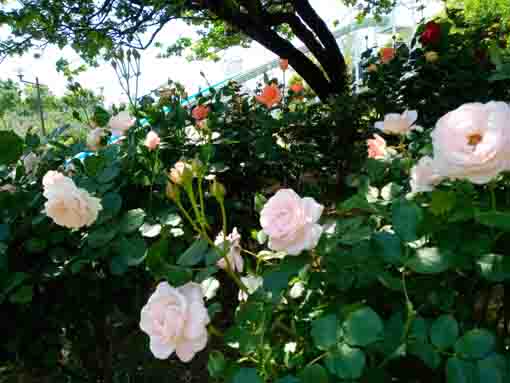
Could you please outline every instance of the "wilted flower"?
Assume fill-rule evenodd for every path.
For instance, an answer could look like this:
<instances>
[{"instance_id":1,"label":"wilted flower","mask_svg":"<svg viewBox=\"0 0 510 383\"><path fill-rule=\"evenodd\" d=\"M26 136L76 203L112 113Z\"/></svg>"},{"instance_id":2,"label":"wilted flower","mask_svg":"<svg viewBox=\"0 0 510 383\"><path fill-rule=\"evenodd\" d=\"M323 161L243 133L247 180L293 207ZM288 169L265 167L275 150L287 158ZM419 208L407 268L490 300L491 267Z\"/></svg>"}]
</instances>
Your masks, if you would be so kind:
<instances>
[{"instance_id":1,"label":"wilted flower","mask_svg":"<svg viewBox=\"0 0 510 383\"><path fill-rule=\"evenodd\" d=\"M160 144L161 140L159 136L156 132L152 131L150 131L147 135L145 139L144 144L150 151L152 151L158 148Z\"/></svg>"},{"instance_id":2,"label":"wilted flower","mask_svg":"<svg viewBox=\"0 0 510 383\"><path fill-rule=\"evenodd\" d=\"M105 129L101 128L96 128L92 130L88 133L87 140L87 145L90 150L97 150L103 146L103 141L105 138L107 134Z\"/></svg>"},{"instance_id":3,"label":"wilted flower","mask_svg":"<svg viewBox=\"0 0 510 383\"><path fill-rule=\"evenodd\" d=\"M406 134L415 128L415 124L418 115L416 110L410 111L406 110L403 114L392 113L386 115L384 121L379 121L375 123L375 128L387 134L401 135Z\"/></svg>"},{"instance_id":4,"label":"wilted flower","mask_svg":"<svg viewBox=\"0 0 510 383\"><path fill-rule=\"evenodd\" d=\"M15 186L11 184L8 184L0 186L0 192L7 192L12 194L16 192L16 190L17 190Z\"/></svg>"},{"instance_id":5,"label":"wilted flower","mask_svg":"<svg viewBox=\"0 0 510 383\"><path fill-rule=\"evenodd\" d=\"M25 156L23 160L24 167L27 174L32 172L35 171L40 161L40 159L35 153L31 152Z\"/></svg>"},{"instance_id":6,"label":"wilted flower","mask_svg":"<svg viewBox=\"0 0 510 383\"><path fill-rule=\"evenodd\" d=\"M198 283L190 282L178 288L171 287L167 282L161 282L149 299L147 303L141 310L140 328L150 336L150 348L155 357L159 359L166 359L175 352L181 361L188 362L200 351L206 347L208 336L206 327L210 321L209 315L204 303L202 288Z\"/></svg>"},{"instance_id":7,"label":"wilted flower","mask_svg":"<svg viewBox=\"0 0 510 383\"><path fill-rule=\"evenodd\" d=\"M234 228L232 232L227 236L226 241L222 232L216 237L215 241L215 245L219 247L224 251L228 248L228 252L225 257L228 258L228 262L233 271L242 272L244 268L244 261L241 255L241 248L240 243L241 237L236 228ZM219 259L217 263L218 267L225 270L228 268L226 259L224 258Z\"/></svg>"},{"instance_id":8,"label":"wilted flower","mask_svg":"<svg viewBox=\"0 0 510 383\"><path fill-rule=\"evenodd\" d=\"M370 73L377 72L378 70L378 66L375 64L373 63L369 65L368 64L367 71Z\"/></svg>"},{"instance_id":9,"label":"wilted flower","mask_svg":"<svg viewBox=\"0 0 510 383\"><path fill-rule=\"evenodd\" d=\"M323 230L321 226L317 224L325 207L318 203L312 198L308 197L302 198L291 189L281 189L266 202L261 212L260 223L264 232L269 238L269 248L276 251L285 251L291 255L297 255L303 251L312 249L317 245Z\"/></svg>"},{"instance_id":10,"label":"wilted flower","mask_svg":"<svg viewBox=\"0 0 510 383\"><path fill-rule=\"evenodd\" d=\"M269 109L281 101L281 92L276 84L273 84L265 86L261 95L257 95L256 98L257 101L263 104Z\"/></svg>"}]
</instances>

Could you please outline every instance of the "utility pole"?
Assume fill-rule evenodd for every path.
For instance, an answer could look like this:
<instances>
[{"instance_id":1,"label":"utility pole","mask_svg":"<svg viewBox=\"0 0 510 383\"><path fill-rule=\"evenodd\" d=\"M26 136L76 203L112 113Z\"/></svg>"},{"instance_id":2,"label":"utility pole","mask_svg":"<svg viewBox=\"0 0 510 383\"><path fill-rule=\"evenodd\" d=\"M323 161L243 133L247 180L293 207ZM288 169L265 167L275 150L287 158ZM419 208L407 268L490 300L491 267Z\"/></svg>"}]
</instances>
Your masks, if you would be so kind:
<instances>
[{"instance_id":1,"label":"utility pole","mask_svg":"<svg viewBox=\"0 0 510 383\"><path fill-rule=\"evenodd\" d=\"M20 80L20 82L32 85L35 85L37 93L38 107L40 116L41 124L41 131L43 136L46 136L45 126L44 119L43 106L41 96L40 87L45 85L43 85L39 84L39 80L37 76L36 79L35 83L29 81L23 80L23 74L19 73L18 76Z\"/></svg>"}]
</instances>

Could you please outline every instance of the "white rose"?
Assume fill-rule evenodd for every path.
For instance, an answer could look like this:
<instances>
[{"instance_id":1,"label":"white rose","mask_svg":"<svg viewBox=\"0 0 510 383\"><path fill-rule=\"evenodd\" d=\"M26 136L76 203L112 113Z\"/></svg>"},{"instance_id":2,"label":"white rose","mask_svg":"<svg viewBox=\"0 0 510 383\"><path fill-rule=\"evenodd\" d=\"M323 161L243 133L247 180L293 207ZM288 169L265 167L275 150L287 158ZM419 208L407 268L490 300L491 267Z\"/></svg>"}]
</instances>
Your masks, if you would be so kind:
<instances>
[{"instance_id":1,"label":"white rose","mask_svg":"<svg viewBox=\"0 0 510 383\"><path fill-rule=\"evenodd\" d=\"M243 283L246 287L248 291L247 292L240 290L238 296L239 301L247 301L249 295L253 294L257 289L263 285L263 279L264 278L253 275L248 275L248 276L240 278Z\"/></svg>"},{"instance_id":2,"label":"white rose","mask_svg":"<svg viewBox=\"0 0 510 383\"><path fill-rule=\"evenodd\" d=\"M416 165L411 169L411 179L410 183L411 187L411 191L414 193L423 192L429 192L433 190L435 186L439 184L444 178L444 177L439 174L438 165L431 157L427 156L420 159Z\"/></svg>"},{"instance_id":3,"label":"white rose","mask_svg":"<svg viewBox=\"0 0 510 383\"><path fill-rule=\"evenodd\" d=\"M181 361L188 362L200 351L206 347L208 336L206 327L210 321L207 309L204 304L202 288L198 283L190 282L178 288L171 287L167 282L161 282L149 299L147 303L141 310L140 328L150 336L150 348L155 357L159 359L166 359L175 352Z\"/></svg>"},{"instance_id":4,"label":"white rose","mask_svg":"<svg viewBox=\"0 0 510 383\"><path fill-rule=\"evenodd\" d=\"M228 262L234 271L241 273L244 268L244 261L241 255L241 250L240 241L241 237L236 228L234 228L231 234L230 233L225 241L223 233L220 233L215 240L215 244L222 249L228 248L228 252L226 258L228 258ZM225 270L227 269L227 261L224 256L223 258L219 259L217 263L218 267Z\"/></svg>"},{"instance_id":5,"label":"white rose","mask_svg":"<svg viewBox=\"0 0 510 383\"><path fill-rule=\"evenodd\" d=\"M38 156L34 153L32 152L30 153L24 157L23 162L25 170L27 174L31 173L36 170L40 160Z\"/></svg>"},{"instance_id":6,"label":"white rose","mask_svg":"<svg viewBox=\"0 0 510 383\"><path fill-rule=\"evenodd\" d=\"M467 179L474 183L481 184L487 183L501 172L510 169L510 107L504 102L490 102L486 104L478 103L469 103L464 105L440 118L431 134L434 151L434 161L441 166L439 170L441 175L452 179Z\"/></svg>"},{"instance_id":7,"label":"white rose","mask_svg":"<svg viewBox=\"0 0 510 383\"><path fill-rule=\"evenodd\" d=\"M321 226L317 224L325 207L316 202L313 198L306 197L302 198L291 189L281 189L272 197L265 204L261 212L260 223L264 232L269 238L268 248L277 251L285 251L291 255L297 255L303 251L312 249L317 245L323 230Z\"/></svg>"},{"instance_id":8,"label":"white rose","mask_svg":"<svg viewBox=\"0 0 510 383\"><path fill-rule=\"evenodd\" d=\"M97 150L103 146L102 143L103 138L107 135L105 129L100 128L96 128L89 132L89 133L87 137L87 145L90 150Z\"/></svg>"},{"instance_id":9,"label":"white rose","mask_svg":"<svg viewBox=\"0 0 510 383\"><path fill-rule=\"evenodd\" d=\"M45 204L45 214L52 219L57 225L65 227L78 229L84 226L89 226L93 224L102 208L100 199L93 197L85 190L78 188L71 179L58 172L50 171L44 176L43 181L44 188L43 195L47 200Z\"/></svg>"},{"instance_id":10,"label":"white rose","mask_svg":"<svg viewBox=\"0 0 510 383\"><path fill-rule=\"evenodd\" d=\"M384 121L379 121L375 123L375 128L387 134L402 135L406 134L417 127L413 124L415 124L418 116L417 111L409 111L407 110L402 113L403 114L393 113L385 115Z\"/></svg>"}]
</instances>

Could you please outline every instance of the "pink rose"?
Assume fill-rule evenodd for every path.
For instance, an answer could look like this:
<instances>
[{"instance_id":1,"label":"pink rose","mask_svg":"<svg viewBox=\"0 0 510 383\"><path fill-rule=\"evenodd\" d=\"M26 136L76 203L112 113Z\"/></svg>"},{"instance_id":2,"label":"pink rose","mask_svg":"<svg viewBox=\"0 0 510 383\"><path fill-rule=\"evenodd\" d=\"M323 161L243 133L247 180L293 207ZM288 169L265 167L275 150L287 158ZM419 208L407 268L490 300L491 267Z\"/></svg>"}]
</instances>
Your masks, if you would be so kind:
<instances>
[{"instance_id":1,"label":"pink rose","mask_svg":"<svg viewBox=\"0 0 510 383\"><path fill-rule=\"evenodd\" d=\"M144 144L150 151L152 151L158 148L160 144L161 140L159 136L156 132L152 131L150 131L147 135L145 139Z\"/></svg>"},{"instance_id":2,"label":"pink rose","mask_svg":"<svg viewBox=\"0 0 510 383\"><path fill-rule=\"evenodd\" d=\"M57 225L69 228L78 229L85 226L90 226L95 222L102 207L100 199L93 197L85 190L78 188L71 179L58 172L50 171L43 177L43 184L44 188L43 195L47 200L44 205L45 209L45 214L52 219Z\"/></svg>"},{"instance_id":3,"label":"pink rose","mask_svg":"<svg viewBox=\"0 0 510 383\"><path fill-rule=\"evenodd\" d=\"M413 193L424 192L429 192L433 190L435 186L439 184L444 178L440 175L438 171L436 163L431 157L427 156L420 159L416 165L411 169L411 190Z\"/></svg>"},{"instance_id":4,"label":"pink rose","mask_svg":"<svg viewBox=\"0 0 510 383\"><path fill-rule=\"evenodd\" d=\"M374 159L381 159L385 157L387 155L386 142L382 137L376 134L374 134L374 139L369 139L367 140L368 150L368 157Z\"/></svg>"},{"instance_id":5,"label":"pink rose","mask_svg":"<svg viewBox=\"0 0 510 383\"><path fill-rule=\"evenodd\" d=\"M225 241L223 233L221 233L217 236L215 240L215 244L223 250L229 249L226 256L233 271L242 272L244 268L244 261L241 255L241 250L240 241L241 237L236 228L234 228L231 234L229 234ZM227 262L225 258L221 258L217 263L218 267L225 270L227 269Z\"/></svg>"},{"instance_id":6,"label":"pink rose","mask_svg":"<svg viewBox=\"0 0 510 383\"><path fill-rule=\"evenodd\" d=\"M387 134L401 135L406 134L415 128L417 126L413 126L417 119L417 111L410 111L406 110L404 113L400 114L392 113L386 115L384 121L379 121L375 123L375 128Z\"/></svg>"},{"instance_id":7,"label":"pink rose","mask_svg":"<svg viewBox=\"0 0 510 383\"><path fill-rule=\"evenodd\" d=\"M209 111L209 107L203 105L199 105L195 107L192 112L192 116L195 120L199 121L204 119L207 118Z\"/></svg>"},{"instance_id":8,"label":"pink rose","mask_svg":"<svg viewBox=\"0 0 510 383\"><path fill-rule=\"evenodd\" d=\"M200 351L206 347L208 336L206 327L210 321L207 309L204 304L203 291L199 284L191 282L177 288L172 287L166 282L160 282L155 292L151 295L147 303L141 310L140 328L150 336L150 348L155 357L159 359L166 359L175 352L181 361L188 362Z\"/></svg>"},{"instance_id":9,"label":"pink rose","mask_svg":"<svg viewBox=\"0 0 510 383\"><path fill-rule=\"evenodd\" d=\"M317 224L323 211L324 207L316 202L313 198L306 197L302 198L291 189L281 189L272 197L265 204L261 212L260 223L264 232L269 238L269 248L276 251L285 251L291 255L297 255L303 251L312 249L317 245L323 230L321 226Z\"/></svg>"},{"instance_id":10,"label":"pink rose","mask_svg":"<svg viewBox=\"0 0 510 383\"><path fill-rule=\"evenodd\" d=\"M108 125L113 135L118 136L123 136L129 128L135 124L136 119L131 116L128 111L122 111L116 115L111 118Z\"/></svg>"},{"instance_id":11,"label":"pink rose","mask_svg":"<svg viewBox=\"0 0 510 383\"><path fill-rule=\"evenodd\" d=\"M465 104L455 110L448 113L439 119L434 130L431 134L433 146L435 162L441 165L439 170L441 175L453 179L467 179L474 183L481 184L487 183L501 172L510 169L510 107L504 102L490 102L486 104L478 103L471 103Z\"/></svg>"}]
</instances>

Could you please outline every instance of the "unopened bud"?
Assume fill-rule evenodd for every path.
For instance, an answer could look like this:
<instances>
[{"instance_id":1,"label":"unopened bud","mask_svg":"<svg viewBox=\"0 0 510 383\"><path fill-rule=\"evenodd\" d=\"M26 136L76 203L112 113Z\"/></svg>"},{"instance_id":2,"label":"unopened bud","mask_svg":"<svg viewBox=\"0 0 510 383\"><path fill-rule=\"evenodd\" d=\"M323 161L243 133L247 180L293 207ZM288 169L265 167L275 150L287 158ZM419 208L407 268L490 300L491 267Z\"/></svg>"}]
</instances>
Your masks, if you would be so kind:
<instances>
[{"instance_id":1,"label":"unopened bud","mask_svg":"<svg viewBox=\"0 0 510 383\"><path fill-rule=\"evenodd\" d=\"M179 201L180 197L180 191L179 187L171 182L167 182L166 189L166 196L171 200L175 201Z\"/></svg>"},{"instance_id":2,"label":"unopened bud","mask_svg":"<svg viewBox=\"0 0 510 383\"><path fill-rule=\"evenodd\" d=\"M202 162L198 159L193 159L191 162L191 168L194 176L199 177L201 177L203 174L204 167Z\"/></svg>"},{"instance_id":3,"label":"unopened bud","mask_svg":"<svg viewBox=\"0 0 510 383\"><path fill-rule=\"evenodd\" d=\"M193 177L193 173L191 165L187 163L182 161L178 161L170 171L170 177L171 181L178 185L183 185L188 183Z\"/></svg>"},{"instance_id":4,"label":"unopened bud","mask_svg":"<svg viewBox=\"0 0 510 383\"><path fill-rule=\"evenodd\" d=\"M210 188L210 193L218 200L223 200L226 193L226 190L223 184L222 184L216 180L215 180L211 183Z\"/></svg>"}]
</instances>

